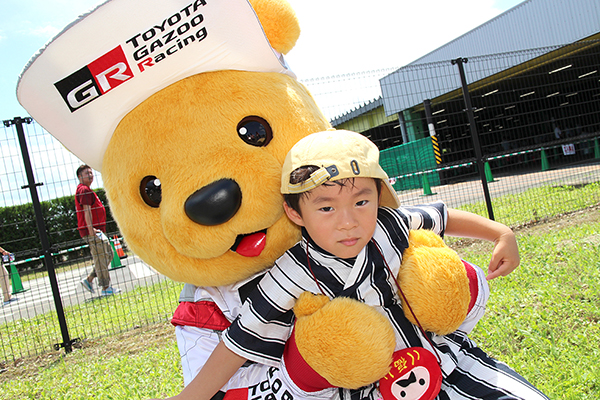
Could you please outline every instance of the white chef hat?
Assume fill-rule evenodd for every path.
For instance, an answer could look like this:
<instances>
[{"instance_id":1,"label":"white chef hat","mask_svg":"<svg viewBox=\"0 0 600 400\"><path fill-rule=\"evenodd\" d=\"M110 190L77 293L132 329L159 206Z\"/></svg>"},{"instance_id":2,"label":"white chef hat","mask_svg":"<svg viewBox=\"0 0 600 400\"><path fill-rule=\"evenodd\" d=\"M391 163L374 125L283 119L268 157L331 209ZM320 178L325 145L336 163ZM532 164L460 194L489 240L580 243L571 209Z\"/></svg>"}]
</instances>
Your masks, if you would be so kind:
<instances>
[{"instance_id":1,"label":"white chef hat","mask_svg":"<svg viewBox=\"0 0 600 400\"><path fill-rule=\"evenodd\" d=\"M203 72L221 70L235 70L283 73L295 78L280 54L272 48L252 7L247 0L108 0L70 24L34 56L23 70L17 85L17 99L33 118L73 153L96 170L101 170L103 157L114 130L124 116L152 94L179 80Z\"/></svg>"}]
</instances>

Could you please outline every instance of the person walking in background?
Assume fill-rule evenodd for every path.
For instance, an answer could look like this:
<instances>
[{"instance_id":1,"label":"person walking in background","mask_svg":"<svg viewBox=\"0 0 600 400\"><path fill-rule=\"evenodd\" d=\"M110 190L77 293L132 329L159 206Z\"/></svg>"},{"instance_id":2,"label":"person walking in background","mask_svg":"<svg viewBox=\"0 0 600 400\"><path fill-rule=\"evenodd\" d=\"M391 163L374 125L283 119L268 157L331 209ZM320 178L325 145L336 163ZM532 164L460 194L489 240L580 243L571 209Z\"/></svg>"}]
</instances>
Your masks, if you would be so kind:
<instances>
[{"instance_id":1,"label":"person walking in background","mask_svg":"<svg viewBox=\"0 0 600 400\"><path fill-rule=\"evenodd\" d=\"M3 306L10 304L10 303L18 300L18 297L12 296L11 291L9 278L9 274L4 264L4 258L2 258L0 269L0 286L2 291L3 297ZM8 256L11 254L0 246L0 252L4 256Z\"/></svg>"},{"instance_id":2,"label":"person walking in background","mask_svg":"<svg viewBox=\"0 0 600 400\"><path fill-rule=\"evenodd\" d=\"M81 236L89 245L93 260L94 268L89 275L81 280L82 286L91 293L94 294L93 279L98 277L98 286L102 288L101 296L110 296L121 291L118 289L114 289L110 284L109 266L113 258L113 251L106 233L106 213L105 208L96 194L90 187L94 178L92 169L87 165L81 165L76 171L79 182L76 190L75 199L78 225L78 229Z\"/></svg>"}]
</instances>

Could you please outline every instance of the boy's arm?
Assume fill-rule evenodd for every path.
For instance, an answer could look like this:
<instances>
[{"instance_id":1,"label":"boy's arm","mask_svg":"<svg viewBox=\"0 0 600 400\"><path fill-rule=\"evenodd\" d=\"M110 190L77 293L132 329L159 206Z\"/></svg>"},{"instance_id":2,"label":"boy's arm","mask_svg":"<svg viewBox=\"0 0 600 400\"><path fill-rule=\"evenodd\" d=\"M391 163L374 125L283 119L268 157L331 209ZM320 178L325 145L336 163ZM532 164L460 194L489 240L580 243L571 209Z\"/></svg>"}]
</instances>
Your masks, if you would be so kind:
<instances>
[{"instance_id":1,"label":"boy's arm","mask_svg":"<svg viewBox=\"0 0 600 400\"><path fill-rule=\"evenodd\" d=\"M512 272L520 263L518 247L514 233L510 228L503 224L472 213L454 209L448 209L448 218L445 232L447 235L473 238L486 240L494 242L495 245L489 265L487 279L490 280L500 276L505 276Z\"/></svg>"},{"instance_id":2,"label":"boy's arm","mask_svg":"<svg viewBox=\"0 0 600 400\"><path fill-rule=\"evenodd\" d=\"M237 355L226 347L221 340L216 347L207 361L195 378L183 389L181 393L171 398L173 400L209 400L224 386L239 368L245 363L246 359Z\"/></svg>"}]
</instances>

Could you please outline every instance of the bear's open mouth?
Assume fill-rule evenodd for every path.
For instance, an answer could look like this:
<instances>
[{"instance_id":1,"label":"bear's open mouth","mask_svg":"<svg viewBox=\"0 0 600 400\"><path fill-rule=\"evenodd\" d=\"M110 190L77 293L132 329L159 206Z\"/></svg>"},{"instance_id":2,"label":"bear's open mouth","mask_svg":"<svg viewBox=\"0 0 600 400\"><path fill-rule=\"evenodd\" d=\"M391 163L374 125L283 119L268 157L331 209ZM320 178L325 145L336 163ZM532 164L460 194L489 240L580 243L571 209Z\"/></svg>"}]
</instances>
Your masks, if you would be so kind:
<instances>
[{"instance_id":1,"label":"bear's open mouth","mask_svg":"<svg viewBox=\"0 0 600 400\"><path fill-rule=\"evenodd\" d=\"M230 249L230 250L235 252L243 256L248 257L255 257L260 255L266 244L266 234L267 230L265 229L260 231L249 234L238 235L234 244Z\"/></svg>"}]
</instances>

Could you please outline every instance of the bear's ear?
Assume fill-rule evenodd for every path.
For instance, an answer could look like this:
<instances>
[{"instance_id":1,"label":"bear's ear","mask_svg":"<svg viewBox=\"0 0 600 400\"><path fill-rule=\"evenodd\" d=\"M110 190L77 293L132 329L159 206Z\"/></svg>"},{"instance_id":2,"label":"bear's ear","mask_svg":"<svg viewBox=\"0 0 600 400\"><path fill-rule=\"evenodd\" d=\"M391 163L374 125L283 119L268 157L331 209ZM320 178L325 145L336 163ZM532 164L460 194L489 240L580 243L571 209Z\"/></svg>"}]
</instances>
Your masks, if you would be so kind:
<instances>
[{"instance_id":1,"label":"bear's ear","mask_svg":"<svg viewBox=\"0 0 600 400\"><path fill-rule=\"evenodd\" d=\"M287 54L294 46L300 34L300 27L295 13L290 4L285 0L250 0L250 1L263 27L265 33L272 47L277 51L283 54Z\"/></svg>"}]
</instances>

